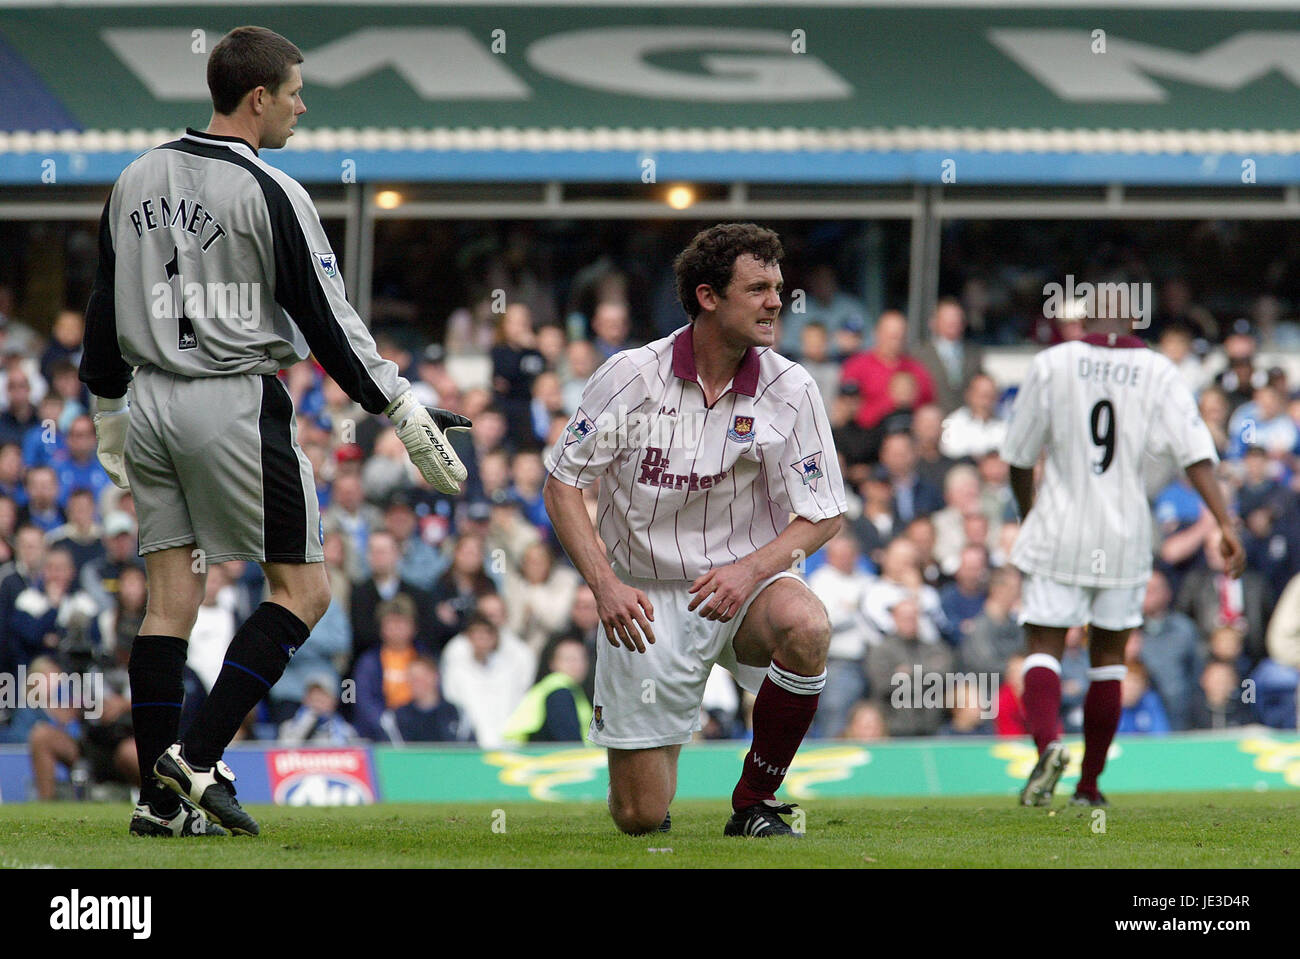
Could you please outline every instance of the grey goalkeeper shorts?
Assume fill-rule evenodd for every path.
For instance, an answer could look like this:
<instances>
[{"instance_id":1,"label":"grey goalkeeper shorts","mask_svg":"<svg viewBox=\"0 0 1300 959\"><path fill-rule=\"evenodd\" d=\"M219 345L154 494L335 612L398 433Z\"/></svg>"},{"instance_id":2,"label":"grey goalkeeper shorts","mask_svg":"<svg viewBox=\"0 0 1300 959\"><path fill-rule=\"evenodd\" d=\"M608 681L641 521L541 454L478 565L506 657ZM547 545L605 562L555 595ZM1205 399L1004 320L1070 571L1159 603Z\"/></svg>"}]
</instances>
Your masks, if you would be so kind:
<instances>
[{"instance_id":1,"label":"grey goalkeeper shorts","mask_svg":"<svg viewBox=\"0 0 1300 959\"><path fill-rule=\"evenodd\" d=\"M322 531L312 466L296 441L296 421L292 401L283 384L273 375L236 375L188 378L145 365L134 375L125 462L136 506L140 555L194 543L208 564L233 560L300 563L323 562Z\"/></svg>"}]
</instances>

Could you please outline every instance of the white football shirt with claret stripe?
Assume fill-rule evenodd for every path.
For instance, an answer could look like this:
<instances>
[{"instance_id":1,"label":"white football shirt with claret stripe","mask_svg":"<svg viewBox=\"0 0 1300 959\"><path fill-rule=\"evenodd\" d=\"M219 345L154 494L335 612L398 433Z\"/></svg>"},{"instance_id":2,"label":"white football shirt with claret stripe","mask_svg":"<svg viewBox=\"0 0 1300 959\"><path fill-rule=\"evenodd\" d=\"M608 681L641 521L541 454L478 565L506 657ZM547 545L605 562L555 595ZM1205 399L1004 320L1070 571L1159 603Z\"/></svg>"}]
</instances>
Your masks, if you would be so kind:
<instances>
[{"instance_id":1,"label":"white football shirt with claret stripe","mask_svg":"<svg viewBox=\"0 0 1300 959\"><path fill-rule=\"evenodd\" d=\"M1019 391L1000 456L1013 467L1032 468L1045 450L1044 470L1032 508L1012 549L1011 562L1023 571L1079 586L1128 587L1145 583L1152 567L1151 513L1145 490L1145 472L1162 460L1173 460L1181 469L1201 460L1218 461L1214 443L1191 394L1172 362L1134 337L1092 333L1079 341L1067 342L1042 351L1034 359Z\"/></svg>"},{"instance_id":2,"label":"white football shirt with claret stripe","mask_svg":"<svg viewBox=\"0 0 1300 959\"><path fill-rule=\"evenodd\" d=\"M691 325L645 346L616 354L591 375L579 407L546 459L546 468L557 480L582 489L601 479L596 526L612 563L634 578L689 581L715 567L732 563L771 542L789 524L791 512L815 522L846 512L845 492L823 400L805 368L768 348L749 348L729 386L709 408L695 368Z\"/></svg>"}]
</instances>

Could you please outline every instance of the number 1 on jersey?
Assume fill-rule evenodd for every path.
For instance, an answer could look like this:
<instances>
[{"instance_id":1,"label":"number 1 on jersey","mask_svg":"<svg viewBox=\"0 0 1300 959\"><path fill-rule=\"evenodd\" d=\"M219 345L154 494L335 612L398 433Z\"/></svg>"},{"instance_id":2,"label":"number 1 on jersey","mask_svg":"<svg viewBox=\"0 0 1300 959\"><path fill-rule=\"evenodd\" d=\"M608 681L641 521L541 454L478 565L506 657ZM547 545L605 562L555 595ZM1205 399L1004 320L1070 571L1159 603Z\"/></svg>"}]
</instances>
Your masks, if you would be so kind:
<instances>
[{"instance_id":1,"label":"number 1 on jersey","mask_svg":"<svg viewBox=\"0 0 1300 959\"><path fill-rule=\"evenodd\" d=\"M179 249L175 246L172 260L165 266L166 275L169 286L173 280L177 280L177 302L179 306L176 312L178 320L178 349L183 351L197 349L197 340L192 321L185 313L185 291L179 267Z\"/></svg>"}]
</instances>

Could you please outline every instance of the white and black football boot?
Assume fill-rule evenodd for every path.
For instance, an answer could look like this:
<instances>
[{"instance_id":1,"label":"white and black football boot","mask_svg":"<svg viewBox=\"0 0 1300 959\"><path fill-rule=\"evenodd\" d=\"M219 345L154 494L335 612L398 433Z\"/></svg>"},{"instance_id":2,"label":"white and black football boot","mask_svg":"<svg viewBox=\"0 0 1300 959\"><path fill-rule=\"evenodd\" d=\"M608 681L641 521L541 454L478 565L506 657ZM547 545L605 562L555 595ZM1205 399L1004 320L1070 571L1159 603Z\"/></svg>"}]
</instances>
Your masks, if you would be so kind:
<instances>
[{"instance_id":1,"label":"white and black football boot","mask_svg":"<svg viewBox=\"0 0 1300 959\"><path fill-rule=\"evenodd\" d=\"M794 837L799 835L779 816L791 814L797 805L774 800L765 800L733 814L724 828L724 836L742 836L748 838L766 838L778 836L789 836Z\"/></svg>"},{"instance_id":2,"label":"white and black football boot","mask_svg":"<svg viewBox=\"0 0 1300 959\"><path fill-rule=\"evenodd\" d=\"M182 797L190 800L206 813L208 817L236 835L258 836L259 824L238 804L233 784L236 777L226 764L219 760L214 766L204 769L195 768L183 757L181 743L176 743L169 747L155 764L154 772L158 779Z\"/></svg>"},{"instance_id":3,"label":"white and black football boot","mask_svg":"<svg viewBox=\"0 0 1300 959\"><path fill-rule=\"evenodd\" d=\"M1020 806L1050 806L1056 786L1069 761L1069 753L1063 744L1055 740L1047 746L1037 762L1020 794Z\"/></svg>"},{"instance_id":4,"label":"white and black football boot","mask_svg":"<svg viewBox=\"0 0 1300 959\"><path fill-rule=\"evenodd\" d=\"M158 814L149 803L140 803L135 807L129 826L129 833L136 836L157 837L184 837L229 836L229 832L210 820L203 811L184 798L176 797L180 807L172 816Z\"/></svg>"}]
</instances>

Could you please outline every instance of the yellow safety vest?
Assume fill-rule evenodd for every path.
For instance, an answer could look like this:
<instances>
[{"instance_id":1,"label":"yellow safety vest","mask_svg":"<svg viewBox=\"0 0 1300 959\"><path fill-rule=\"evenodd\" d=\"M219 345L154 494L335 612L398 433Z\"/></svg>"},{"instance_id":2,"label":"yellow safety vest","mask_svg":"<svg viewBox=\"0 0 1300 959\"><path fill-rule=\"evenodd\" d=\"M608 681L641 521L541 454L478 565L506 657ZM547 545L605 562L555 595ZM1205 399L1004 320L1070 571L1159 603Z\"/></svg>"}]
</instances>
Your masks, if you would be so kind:
<instances>
[{"instance_id":1,"label":"yellow safety vest","mask_svg":"<svg viewBox=\"0 0 1300 959\"><path fill-rule=\"evenodd\" d=\"M584 742L586 741L593 712L592 708L580 685L565 673L553 672L531 688L509 718L504 733L504 739L508 742L523 744L529 742L531 737L544 727L546 716L546 698L557 689L568 689L573 695Z\"/></svg>"}]
</instances>

